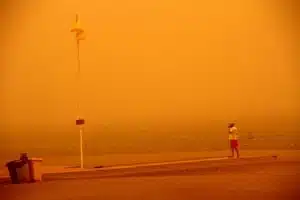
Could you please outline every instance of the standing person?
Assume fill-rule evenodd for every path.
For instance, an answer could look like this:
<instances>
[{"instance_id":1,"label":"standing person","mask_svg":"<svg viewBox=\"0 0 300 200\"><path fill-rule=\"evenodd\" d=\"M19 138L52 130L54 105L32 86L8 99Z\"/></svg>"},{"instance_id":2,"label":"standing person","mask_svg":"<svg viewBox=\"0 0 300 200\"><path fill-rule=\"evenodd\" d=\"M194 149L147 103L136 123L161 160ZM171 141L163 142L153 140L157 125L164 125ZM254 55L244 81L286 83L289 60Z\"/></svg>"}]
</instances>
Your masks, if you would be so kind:
<instances>
[{"instance_id":1,"label":"standing person","mask_svg":"<svg viewBox=\"0 0 300 200\"><path fill-rule=\"evenodd\" d=\"M231 157L234 157L234 153L235 151L238 159L240 155L239 152L239 148L238 133L237 129L234 123L230 123L228 126L229 132L229 141L232 154Z\"/></svg>"}]
</instances>

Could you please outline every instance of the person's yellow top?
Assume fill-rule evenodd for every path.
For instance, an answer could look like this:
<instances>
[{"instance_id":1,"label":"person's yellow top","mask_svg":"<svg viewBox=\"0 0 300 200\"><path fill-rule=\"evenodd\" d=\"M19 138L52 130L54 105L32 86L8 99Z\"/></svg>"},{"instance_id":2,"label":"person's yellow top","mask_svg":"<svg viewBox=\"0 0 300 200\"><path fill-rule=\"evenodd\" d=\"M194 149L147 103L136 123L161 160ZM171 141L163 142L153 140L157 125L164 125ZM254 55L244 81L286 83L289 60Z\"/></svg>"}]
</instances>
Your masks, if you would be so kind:
<instances>
[{"instance_id":1,"label":"person's yellow top","mask_svg":"<svg viewBox=\"0 0 300 200\"><path fill-rule=\"evenodd\" d=\"M236 127L232 127L230 128L229 129L229 140L238 140L238 136L237 129Z\"/></svg>"}]
</instances>

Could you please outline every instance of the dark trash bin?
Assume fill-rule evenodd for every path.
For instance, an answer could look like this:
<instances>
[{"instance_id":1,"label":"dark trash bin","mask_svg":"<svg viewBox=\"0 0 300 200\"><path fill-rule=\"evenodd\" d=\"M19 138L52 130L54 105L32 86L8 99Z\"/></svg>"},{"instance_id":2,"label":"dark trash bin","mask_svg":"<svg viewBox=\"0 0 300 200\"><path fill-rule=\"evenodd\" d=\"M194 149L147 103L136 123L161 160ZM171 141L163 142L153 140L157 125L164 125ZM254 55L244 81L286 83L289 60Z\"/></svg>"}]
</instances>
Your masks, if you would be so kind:
<instances>
[{"instance_id":1,"label":"dark trash bin","mask_svg":"<svg viewBox=\"0 0 300 200\"><path fill-rule=\"evenodd\" d=\"M12 183L15 184L19 184L20 182L19 178L18 177L17 168L21 168L22 167L27 163L28 163L28 158L27 153L22 153L19 160L14 160L7 163L6 166L8 169L11 180Z\"/></svg>"},{"instance_id":2,"label":"dark trash bin","mask_svg":"<svg viewBox=\"0 0 300 200\"><path fill-rule=\"evenodd\" d=\"M18 179L17 168L19 168L23 166L24 164L23 162L18 160L13 160L15 161L11 161L6 164L6 165L8 169L11 180L13 184L18 184L21 182Z\"/></svg>"}]
</instances>

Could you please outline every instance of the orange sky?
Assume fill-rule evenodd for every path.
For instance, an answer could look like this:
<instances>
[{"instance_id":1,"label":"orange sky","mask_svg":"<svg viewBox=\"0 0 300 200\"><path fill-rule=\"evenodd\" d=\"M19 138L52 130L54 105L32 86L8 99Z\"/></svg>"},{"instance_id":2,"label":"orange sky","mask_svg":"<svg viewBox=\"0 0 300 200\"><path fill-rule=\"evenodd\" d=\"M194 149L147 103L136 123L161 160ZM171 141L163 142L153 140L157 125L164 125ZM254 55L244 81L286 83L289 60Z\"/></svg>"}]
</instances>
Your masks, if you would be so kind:
<instances>
[{"instance_id":1,"label":"orange sky","mask_svg":"<svg viewBox=\"0 0 300 200\"><path fill-rule=\"evenodd\" d=\"M42 1L16 1L6 4L1 15L2 30L1 59L1 125L4 131L1 138L6 137L5 131L13 131L22 134L34 134L23 131L39 129L56 130L73 130L76 116L76 87L75 83L76 61L75 37L70 32L76 12L80 12L82 24L87 33L87 40L82 42L81 49L82 71L82 111L87 121L87 130L93 132L96 127L114 126L120 128L129 126L141 129L152 127L151 131L155 132L161 130L160 124L167 124L176 126L189 127L213 120L219 120L223 127L229 121L235 120L244 125L250 123L241 120L252 120L254 126L263 118L267 121L274 118L296 122L299 118L300 109L299 82L298 35L294 28L294 16L281 12L280 7L273 2L257 0L239 0L225 1L219 0L205 1L179 0L175 1L167 0L113 0L109 1L46 0Z\"/></svg>"}]
</instances>

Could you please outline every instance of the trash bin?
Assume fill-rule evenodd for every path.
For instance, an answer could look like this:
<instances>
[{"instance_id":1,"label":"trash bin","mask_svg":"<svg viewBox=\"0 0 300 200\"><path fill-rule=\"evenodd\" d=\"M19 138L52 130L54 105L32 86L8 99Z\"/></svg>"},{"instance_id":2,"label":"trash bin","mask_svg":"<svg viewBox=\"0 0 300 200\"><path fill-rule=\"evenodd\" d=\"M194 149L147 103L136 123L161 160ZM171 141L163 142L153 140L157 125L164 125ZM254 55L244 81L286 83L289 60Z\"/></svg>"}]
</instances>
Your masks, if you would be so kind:
<instances>
[{"instance_id":1,"label":"trash bin","mask_svg":"<svg viewBox=\"0 0 300 200\"><path fill-rule=\"evenodd\" d=\"M6 164L6 166L8 169L11 180L12 183L15 184L19 184L20 182L18 175L18 169L22 167L25 164L22 161L18 160L13 160L15 161L11 161Z\"/></svg>"},{"instance_id":2,"label":"trash bin","mask_svg":"<svg viewBox=\"0 0 300 200\"><path fill-rule=\"evenodd\" d=\"M42 181L42 168L41 170L42 159L40 158L33 158L29 159L29 173L31 181L31 182Z\"/></svg>"},{"instance_id":3,"label":"trash bin","mask_svg":"<svg viewBox=\"0 0 300 200\"><path fill-rule=\"evenodd\" d=\"M11 180L13 184L25 183L32 182L41 181L42 179L42 172L41 167L42 159L38 158L34 158L28 159L27 154L21 154L20 160L16 160L8 162L6 165L8 169Z\"/></svg>"},{"instance_id":4,"label":"trash bin","mask_svg":"<svg viewBox=\"0 0 300 200\"><path fill-rule=\"evenodd\" d=\"M21 167L16 169L17 173L18 181L27 183L30 182L34 182L41 181L42 179L42 172L41 167L42 159L38 158L31 158L29 159L28 160L26 164L25 164Z\"/></svg>"},{"instance_id":5,"label":"trash bin","mask_svg":"<svg viewBox=\"0 0 300 200\"><path fill-rule=\"evenodd\" d=\"M22 183L30 182L31 180L30 173L29 162L26 162L24 165L16 169L17 173L17 177L19 182Z\"/></svg>"}]
</instances>

